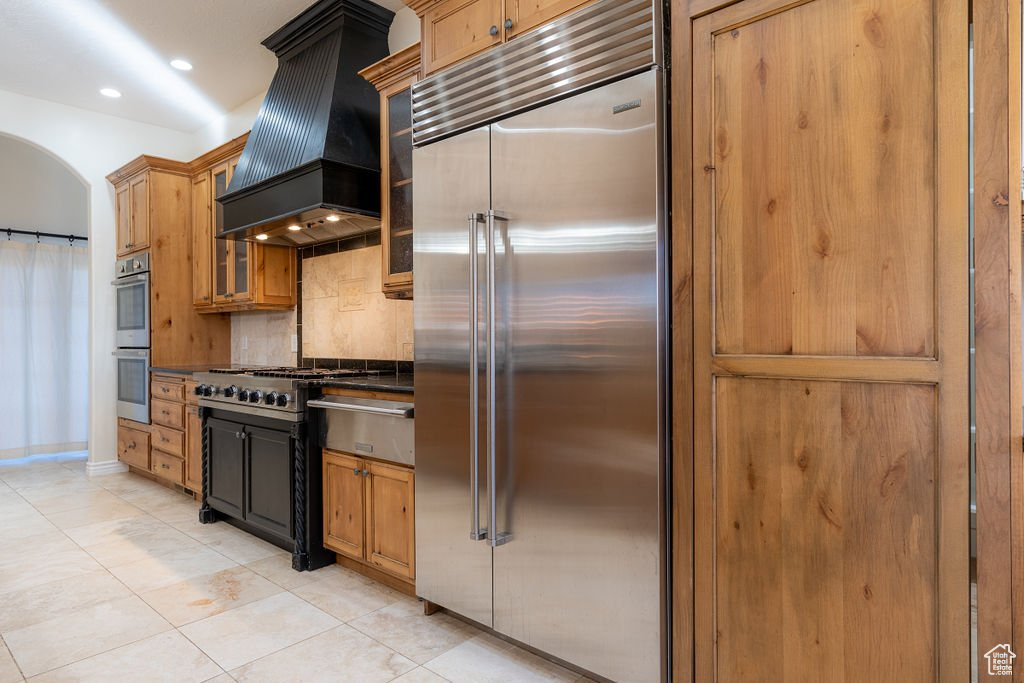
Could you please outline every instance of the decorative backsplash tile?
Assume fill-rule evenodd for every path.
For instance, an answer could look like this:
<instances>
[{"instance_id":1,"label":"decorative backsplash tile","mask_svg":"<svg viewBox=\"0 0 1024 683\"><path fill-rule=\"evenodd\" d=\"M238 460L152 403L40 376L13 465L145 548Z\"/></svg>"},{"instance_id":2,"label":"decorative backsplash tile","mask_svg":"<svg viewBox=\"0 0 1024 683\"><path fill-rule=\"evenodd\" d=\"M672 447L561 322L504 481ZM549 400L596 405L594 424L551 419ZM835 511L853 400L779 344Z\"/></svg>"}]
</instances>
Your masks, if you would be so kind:
<instances>
[{"instance_id":1,"label":"decorative backsplash tile","mask_svg":"<svg viewBox=\"0 0 1024 683\"><path fill-rule=\"evenodd\" d=\"M284 365L293 366L297 364L297 354L291 351L291 339L296 329L296 311L253 312L235 313L231 316L232 363L244 365Z\"/></svg>"}]
</instances>

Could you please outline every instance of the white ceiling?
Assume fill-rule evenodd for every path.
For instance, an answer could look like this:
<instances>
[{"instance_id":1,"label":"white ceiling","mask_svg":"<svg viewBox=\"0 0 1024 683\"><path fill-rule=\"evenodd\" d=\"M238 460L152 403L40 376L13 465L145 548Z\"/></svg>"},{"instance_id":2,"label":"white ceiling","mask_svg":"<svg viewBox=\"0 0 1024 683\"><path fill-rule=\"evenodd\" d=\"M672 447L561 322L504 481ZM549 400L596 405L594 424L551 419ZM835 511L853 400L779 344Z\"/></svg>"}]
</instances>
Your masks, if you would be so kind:
<instances>
[{"instance_id":1,"label":"white ceiling","mask_svg":"<svg viewBox=\"0 0 1024 683\"><path fill-rule=\"evenodd\" d=\"M192 132L266 90L275 70L276 57L259 43L315 0L0 0L0 89L187 132ZM167 65L172 58L182 58L194 64L192 72L180 72ZM101 96L98 89L111 86L124 94L116 100ZM375 0L394 12L404 7L402 0Z\"/></svg>"}]
</instances>

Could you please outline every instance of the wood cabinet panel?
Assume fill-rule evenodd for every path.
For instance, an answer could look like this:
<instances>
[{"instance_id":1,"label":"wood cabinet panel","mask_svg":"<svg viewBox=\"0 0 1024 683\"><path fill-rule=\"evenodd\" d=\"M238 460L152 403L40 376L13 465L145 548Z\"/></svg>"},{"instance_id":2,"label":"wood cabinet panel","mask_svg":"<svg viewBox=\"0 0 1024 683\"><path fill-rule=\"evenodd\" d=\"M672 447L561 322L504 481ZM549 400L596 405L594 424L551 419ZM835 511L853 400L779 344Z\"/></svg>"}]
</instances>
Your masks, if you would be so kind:
<instances>
[{"instance_id":1,"label":"wood cabinet panel","mask_svg":"<svg viewBox=\"0 0 1024 683\"><path fill-rule=\"evenodd\" d=\"M511 21L511 26L505 29L505 38L508 39L554 20L564 14L590 3L593 0L504 0L505 8L505 18Z\"/></svg>"},{"instance_id":2,"label":"wood cabinet panel","mask_svg":"<svg viewBox=\"0 0 1024 683\"><path fill-rule=\"evenodd\" d=\"M117 242L117 255L122 256L132 251L131 244L132 240L131 231L131 197L129 184L125 183L115 189L116 238Z\"/></svg>"},{"instance_id":3,"label":"wood cabinet panel","mask_svg":"<svg viewBox=\"0 0 1024 683\"><path fill-rule=\"evenodd\" d=\"M415 578L414 482L414 473L407 468L398 467L372 462L365 465L369 471L367 501L366 537L367 541L367 559L374 565L382 569L411 579Z\"/></svg>"},{"instance_id":4,"label":"wood cabinet panel","mask_svg":"<svg viewBox=\"0 0 1024 683\"><path fill-rule=\"evenodd\" d=\"M199 408L195 405L187 405L186 410L185 453L185 486L196 493L202 490L202 420L199 414Z\"/></svg>"},{"instance_id":5,"label":"wood cabinet panel","mask_svg":"<svg viewBox=\"0 0 1024 683\"><path fill-rule=\"evenodd\" d=\"M149 433L119 425L117 435L117 445L118 459L128 465L148 470L150 465L150 437Z\"/></svg>"},{"instance_id":6,"label":"wood cabinet panel","mask_svg":"<svg viewBox=\"0 0 1024 683\"><path fill-rule=\"evenodd\" d=\"M170 482L181 485L184 485L184 461L179 457L168 454L158 450L152 450L152 472L157 476Z\"/></svg>"},{"instance_id":7,"label":"wood cabinet panel","mask_svg":"<svg viewBox=\"0 0 1024 683\"><path fill-rule=\"evenodd\" d=\"M431 73L502 42L503 0L446 0L428 9L422 17L422 43L424 72Z\"/></svg>"},{"instance_id":8,"label":"wood cabinet panel","mask_svg":"<svg viewBox=\"0 0 1024 683\"><path fill-rule=\"evenodd\" d=\"M183 458L185 453L184 444L184 432L174 429L154 425L151 430L151 448L158 449L168 454Z\"/></svg>"},{"instance_id":9,"label":"wood cabinet panel","mask_svg":"<svg viewBox=\"0 0 1024 683\"><path fill-rule=\"evenodd\" d=\"M213 239L211 217L210 173L204 171L192 181L192 250L193 272L193 302L196 307L208 306L213 303L213 281L212 255Z\"/></svg>"},{"instance_id":10,"label":"wood cabinet panel","mask_svg":"<svg viewBox=\"0 0 1024 683\"><path fill-rule=\"evenodd\" d=\"M184 430L184 405L180 403L176 403L158 399L153 399L151 402L151 419L154 424L163 426L178 430Z\"/></svg>"},{"instance_id":11,"label":"wood cabinet panel","mask_svg":"<svg viewBox=\"0 0 1024 683\"><path fill-rule=\"evenodd\" d=\"M716 485L720 488L715 544L717 550L718 674L720 680L848 680L849 666L856 662L857 680L935 680L936 617L934 600L939 569L936 559L936 489L935 390L934 386L730 378L721 378L717 384L718 397ZM766 623L784 624L785 628L765 628Z\"/></svg>"},{"instance_id":12,"label":"wood cabinet panel","mask_svg":"<svg viewBox=\"0 0 1024 683\"><path fill-rule=\"evenodd\" d=\"M967 370L968 357L967 120L966 5L952 1L874 4L871 0L745 0L699 16L682 25L685 56L675 55L678 73L693 74L678 102L693 102L693 109L675 117L692 136L674 154L680 200L674 239L691 239L692 283L692 317L679 308L689 300L684 276L676 319L693 319L693 467L676 481L692 487L693 502L676 513L693 516L693 589L687 593L688 567L677 568L677 606L692 598L693 680L965 680L968 675L969 506Z\"/></svg>"},{"instance_id":13,"label":"wood cabinet panel","mask_svg":"<svg viewBox=\"0 0 1024 683\"><path fill-rule=\"evenodd\" d=\"M148 174L144 174L130 181L131 247L132 252L150 247L150 216L149 211L150 207L149 178Z\"/></svg>"},{"instance_id":14,"label":"wood cabinet panel","mask_svg":"<svg viewBox=\"0 0 1024 683\"><path fill-rule=\"evenodd\" d=\"M358 560L364 559L364 484L362 472L364 463L360 460L347 455L330 451L324 451L324 546Z\"/></svg>"}]
</instances>

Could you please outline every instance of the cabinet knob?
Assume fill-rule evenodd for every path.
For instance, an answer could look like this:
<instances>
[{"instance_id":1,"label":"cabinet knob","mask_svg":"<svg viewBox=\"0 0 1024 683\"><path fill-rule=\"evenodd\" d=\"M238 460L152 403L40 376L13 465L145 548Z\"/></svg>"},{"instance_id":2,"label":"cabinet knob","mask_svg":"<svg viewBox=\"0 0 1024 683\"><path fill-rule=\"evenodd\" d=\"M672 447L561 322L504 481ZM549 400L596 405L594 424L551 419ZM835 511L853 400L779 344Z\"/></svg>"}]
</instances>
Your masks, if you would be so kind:
<instances>
[{"instance_id":1,"label":"cabinet knob","mask_svg":"<svg viewBox=\"0 0 1024 683\"><path fill-rule=\"evenodd\" d=\"M358 476L359 475L361 471L359 467L353 469L353 471L354 475Z\"/></svg>"},{"instance_id":2,"label":"cabinet knob","mask_svg":"<svg viewBox=\"0 0 1024 683\"><path fill-rule=\"evenodd\" d=\"M507 18L504 23L504 28L507 30L511 30L513 27L513 21L509 18Z\"/></svg>"},{"instance_id":3,"label":"cabinet knob","mask_svg":"<svg viewBox=\"0 0 1024 683\"><path fill-rule=\"evenodd\" d=\"M364 477L368 477L370 473L369 474L369 470L365 469L361 471Z\"/></svg>"},{"instance_id":4,"label":"cabinet knob","mask_svg":"<svg viewBox=\"0 0 1024 683\"><path fill-rule=\"evenodd\" d=\"M491 36L497 36L499 31L497 25L492 25L490 28L489 32Z\"/></svg>"}]
</instances>

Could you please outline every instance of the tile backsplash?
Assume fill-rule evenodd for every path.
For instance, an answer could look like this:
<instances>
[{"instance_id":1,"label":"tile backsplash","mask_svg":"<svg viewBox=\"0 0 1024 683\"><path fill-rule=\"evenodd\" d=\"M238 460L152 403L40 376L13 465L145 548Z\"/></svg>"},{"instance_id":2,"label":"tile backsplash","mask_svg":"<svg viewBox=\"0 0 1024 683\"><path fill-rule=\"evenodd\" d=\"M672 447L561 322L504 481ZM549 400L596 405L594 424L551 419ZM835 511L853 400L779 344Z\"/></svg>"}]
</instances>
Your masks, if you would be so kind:
<instances>
[{"instance_id":1,"label":"tile backsplash","mask_svg":"<svg viewBox=\"0 0 1024 683\"><path fill-rule=\"evenodd\" d=\"M297 310L286 311L256 312L233 313L231 319L232 363L243 365L282 365L293 366L297 365L297 354L292 351L292 337L296 332Z\"/></svg>"},{"instance_id":2,"label":"tile backsplash","mask_svg":"<svg viewBox=\"0 0 1024 683\"><path fill-rule=\"evenodd\" d=\"M411 361L413 357L413 302L387 299L382 293L381 248L378 244L362 248L340 251L302 259L300 292L301 296L301 349L303 358L354 358Z\"/></svg>"}]
</instances>

